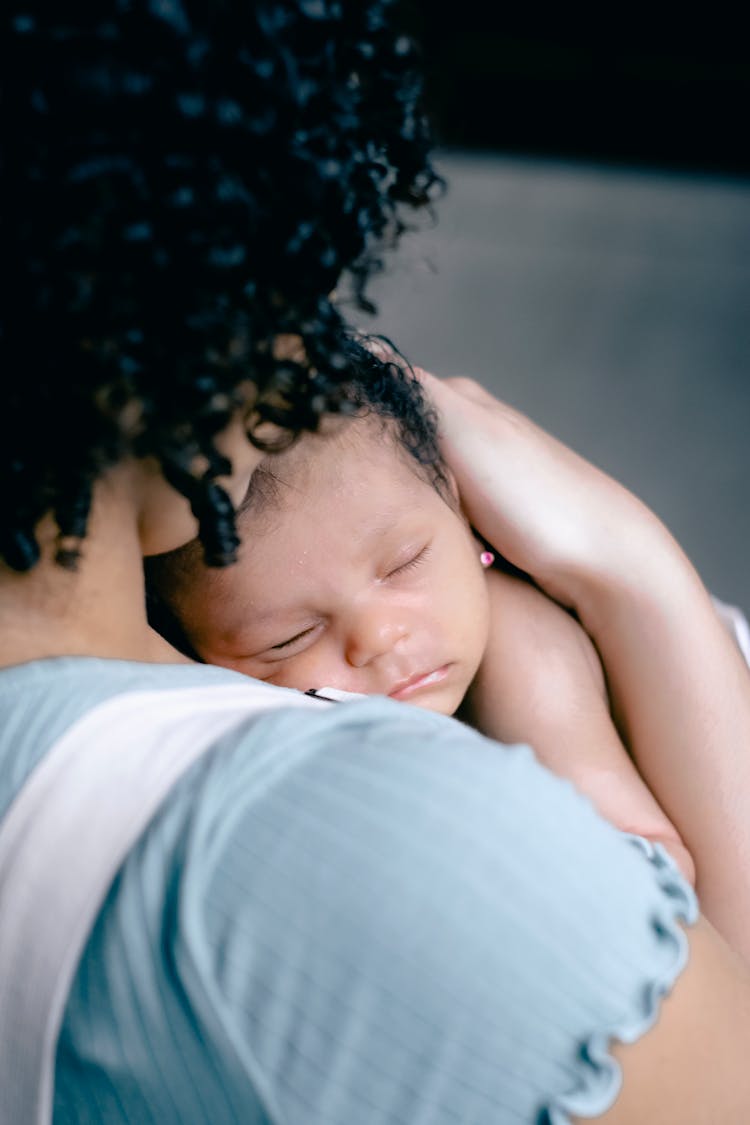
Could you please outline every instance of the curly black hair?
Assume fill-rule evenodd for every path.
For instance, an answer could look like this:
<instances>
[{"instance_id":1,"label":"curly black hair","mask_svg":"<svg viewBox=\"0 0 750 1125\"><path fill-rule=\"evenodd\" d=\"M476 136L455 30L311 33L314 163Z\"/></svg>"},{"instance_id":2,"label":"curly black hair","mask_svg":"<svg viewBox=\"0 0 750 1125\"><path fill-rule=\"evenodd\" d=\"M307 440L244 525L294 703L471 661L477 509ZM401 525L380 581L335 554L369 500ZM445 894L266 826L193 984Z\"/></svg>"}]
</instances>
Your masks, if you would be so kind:
<instances>
[{"instance_id":1,"label":"curly black hair","mask_svg":"<svg viewBox=\"0 0 750 1125\"><path fill-rule=\"evenodd\" d=\"M447 466L440 448L438 436L438 417L413 370L391 341L382 336L357 344L357 355L352 355L351 378L348 390L349 410L356 417L374 416L383 419L400 445L420 467L423 476L449 503L453 500Z\"/></svg>"},{"instance_id":2,"label":"curly black hair","mask_svg":"<svg viewBox=\"0 0 750 1125\"><path fill-rule=\"evenodd\" d=\"M347 391L347 423L366 418L380 420L383 437L391 439L395 449L403 451L415 471L453 507L457 505L448 468L439 446L437 413L429 402L417 377L407 361L399 355L391 341L380 336L355 342L351 352ZM281 467L277 454L263 459L254 471L244 501L240 504L238 515L250 510L256 514L276 502L279 496L277 472ZM302 465L305 471L315 447L305 442L300 449ZM170 555L178 556L189 548L179 548ZM385 361L383 356L391 352L393 357ZM341 434L338 426L334 433Z\"/></svg>"},{"instance_id":3,"label":"curly black hair","mask_svg":"<svg viewBox=\"0 0 750 1125\"><path fill-rule=\"evenodd\" d=\"M358 307L367 309L366 284L404 228L404 207L427 206L440 182L429 162L429 132L421 110L421 83L414 44L393 29L389 0L71 0L63 5L25 0L13 16L4 82L8 119L13 125L5 156L8 206L6 265L12 284L1 328L5 355L0 430L0 558L19 572L32 568L40 556L35 527L50 512L59 530L57 560L73 566L85 535L94 482L107 467L128 456L155 456L167 480L191 501L209 564L232 562L237 544L232 503L215 481L228 468L213 444L253 385L248 436L261 446L256 423L272 420L292 437L346 400L352 357L362 356L330 294L344 271L349 275ZM272 343L283 333L302 338L297 360L279 359Z\"/></svg>"}]
</instances>

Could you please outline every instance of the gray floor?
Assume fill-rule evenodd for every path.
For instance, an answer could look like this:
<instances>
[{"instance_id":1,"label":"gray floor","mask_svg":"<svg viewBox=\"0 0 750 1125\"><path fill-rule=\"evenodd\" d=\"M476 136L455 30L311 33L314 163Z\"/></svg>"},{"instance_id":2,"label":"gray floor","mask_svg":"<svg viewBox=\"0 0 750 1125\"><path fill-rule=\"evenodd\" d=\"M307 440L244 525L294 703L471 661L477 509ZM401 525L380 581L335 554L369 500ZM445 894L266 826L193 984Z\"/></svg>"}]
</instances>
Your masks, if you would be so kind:
<instances>
[{"instance_id":1,"label":"gray floor","mask_svg":"<svg viewBox=\"0 0 750 1125\"><path fill-rule=\"evenodd\" d=\"M450 185L434 227L408 236L373 290L381 306L377 319L360 318L361 326L389 334L412 360L441 374L471 374L632 488L667 522L716 594L750 607L750 183L595 168L452 153L438 162Z\"/></svg>"}]
</instances>

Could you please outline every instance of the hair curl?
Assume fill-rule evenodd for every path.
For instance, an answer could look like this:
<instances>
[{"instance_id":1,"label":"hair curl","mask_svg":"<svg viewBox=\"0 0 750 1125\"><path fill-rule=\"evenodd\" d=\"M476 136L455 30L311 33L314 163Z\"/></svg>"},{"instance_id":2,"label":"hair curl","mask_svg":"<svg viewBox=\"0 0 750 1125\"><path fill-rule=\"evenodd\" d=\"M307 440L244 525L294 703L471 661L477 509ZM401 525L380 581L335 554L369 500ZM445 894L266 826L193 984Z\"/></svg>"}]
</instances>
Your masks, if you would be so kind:
<instances>
[{"instance_id":1,"label":"hair curl","mask_svg":"<svg viewBox=\"0 0 750 1125\"><path fill-rule=\"evenodd\" d=\"M168 482L191 501L208 561L217 566L233 560L237 542L232 504L215 479L228 468L213 442L235 412L249 380L254 387L252 422L275 421L292 436L346 399L353 345L330 294L344 270L350 274L358 307L371 308L364 291L386 247L404 230L403 208L427 205L438 179L431 167L413 43L393 30L388 0L74 0L58 5L26 0L13 19L5 82L8 119L14 124L5 162L9 216L5 265L13 282L2 329L5 370L0 428L0 556L15 570L31 569L40 556L35 527L50 512L59 528L57 561L73 566L86 530L94 482L105 469L127 456L156 457ZM302 337L303 359L276 359L272 342L284 332ZM199 475L194 468L198 457L209 467Z\"/></svg>"},{"instance_id":2,"label":"hair curl","mask_svg":"<svg viewBox=\"0 0 750 1125\"><path fill-rule=\"evenodd\" d=\"M399 444L419 466L422 476L450 503L454 503L447 466L439 446L437 413L427 398L420 383L409 364L398 352L393 342L383 337L378 337L365 347L355 341L356 353L352 350L351 379L348 390L349 410L357 417L373 416L384 420ZM382 345L393 354L391 359L384 359ZM375 342L381 346L377 349L381 354L373 354L371 345Z\"/></svg>"}]
</instances>

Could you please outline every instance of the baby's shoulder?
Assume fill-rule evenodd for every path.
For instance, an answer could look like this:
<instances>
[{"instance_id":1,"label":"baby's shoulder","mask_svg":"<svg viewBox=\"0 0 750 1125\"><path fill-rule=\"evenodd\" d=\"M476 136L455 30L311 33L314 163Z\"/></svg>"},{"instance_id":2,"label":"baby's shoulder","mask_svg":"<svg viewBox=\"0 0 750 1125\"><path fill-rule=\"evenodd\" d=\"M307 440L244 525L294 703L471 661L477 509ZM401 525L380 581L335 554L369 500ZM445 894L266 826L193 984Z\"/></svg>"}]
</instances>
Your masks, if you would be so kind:
<instances>
[{"instance_id":1,"label":"baby's shoulder","mask_svg":"<svg viewBox=\"0 0 750 1125\"><path fill-rule=\"evenodd\" d=\"M487 655L495 664L506 663L528 680L528 676L541 675L549 685L555 681L585 686L606 698L606 687L601 663L595 647L573 612L560 605L529 580L494 569L487 574L490 603L490 632Z\"/></svg>"}]
</instances>

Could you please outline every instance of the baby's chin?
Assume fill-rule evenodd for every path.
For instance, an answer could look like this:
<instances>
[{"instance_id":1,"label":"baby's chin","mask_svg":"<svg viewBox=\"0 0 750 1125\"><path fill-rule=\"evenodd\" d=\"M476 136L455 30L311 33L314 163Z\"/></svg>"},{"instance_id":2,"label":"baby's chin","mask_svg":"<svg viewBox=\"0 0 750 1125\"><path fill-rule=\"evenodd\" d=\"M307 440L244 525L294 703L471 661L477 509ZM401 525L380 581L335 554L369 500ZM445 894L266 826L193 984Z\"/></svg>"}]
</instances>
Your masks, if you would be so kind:
<instances>
[{"instance_id":1,"label":"baby's chin","mask_svg":"<svg viewBox=\"0 0 750 1125\"><path fill-rule=\"evenodd\" d=\"M451 716L455 715L460 705L453 706L451 703L439 701L426 701L424 702L414 701L410 703L403 701L406 706L415 706L439 714L447 716Z\"/></svg>"}]
</instances>

